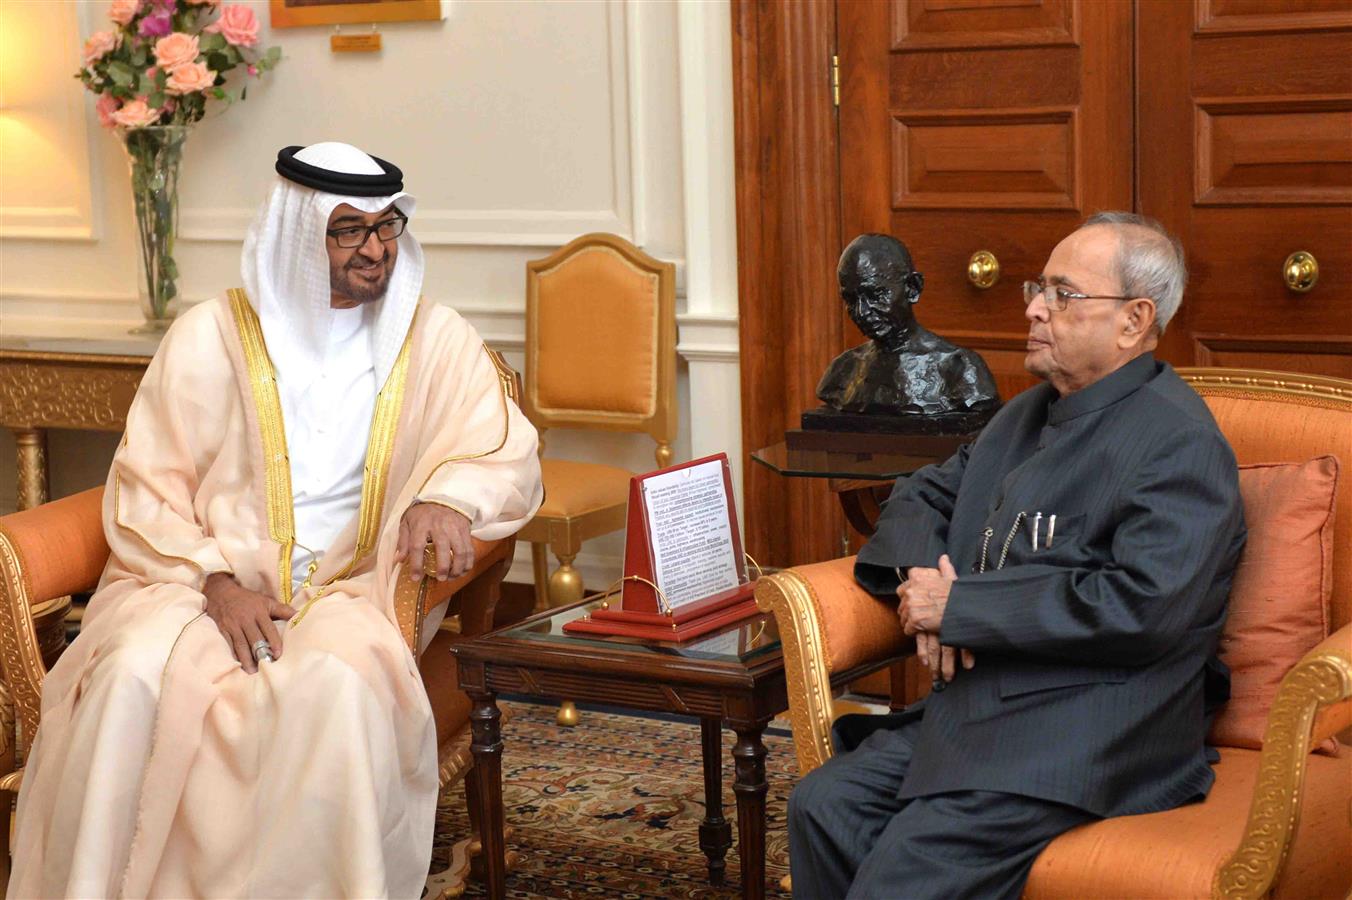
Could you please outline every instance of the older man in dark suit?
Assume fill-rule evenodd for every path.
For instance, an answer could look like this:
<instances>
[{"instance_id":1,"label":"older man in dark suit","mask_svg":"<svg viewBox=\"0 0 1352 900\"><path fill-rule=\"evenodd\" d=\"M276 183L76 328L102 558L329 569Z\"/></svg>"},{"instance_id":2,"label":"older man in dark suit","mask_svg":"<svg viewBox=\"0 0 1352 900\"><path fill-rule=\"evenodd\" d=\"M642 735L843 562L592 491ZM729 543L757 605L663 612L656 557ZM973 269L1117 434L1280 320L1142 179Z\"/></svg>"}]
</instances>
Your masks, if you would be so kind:
<instances>
[{"instance_id":1,"label":"older man in dark suit","mask_svg":"<svg viewBox=\"0 0 1352 900\"><path fill-rule=\"evenodd\" d=\"M1199 396L1151 352L1180 302L1186 277L1181 247L1158 224L1130 213L1097 214L1055 248L1039 280L1023 285L1029 329L1026 369L1047 382L1010 400L976 440L947 461L898 482L871 540L859 554L855 576L869 592L898 605L901 621L936 682L927 699L892 717L846 717L837 724L837 741L849 749L806 777L790 799L789 826L794 894L805 897L1018 897L1037 854L1058 834L1096 818L1164 810L1205 797L1213 781L1204 740L1210 715L1228 697L1228 674L1215 655L1233 571L1245 538L1234 455Z\"/></svg>"}]
</instances>

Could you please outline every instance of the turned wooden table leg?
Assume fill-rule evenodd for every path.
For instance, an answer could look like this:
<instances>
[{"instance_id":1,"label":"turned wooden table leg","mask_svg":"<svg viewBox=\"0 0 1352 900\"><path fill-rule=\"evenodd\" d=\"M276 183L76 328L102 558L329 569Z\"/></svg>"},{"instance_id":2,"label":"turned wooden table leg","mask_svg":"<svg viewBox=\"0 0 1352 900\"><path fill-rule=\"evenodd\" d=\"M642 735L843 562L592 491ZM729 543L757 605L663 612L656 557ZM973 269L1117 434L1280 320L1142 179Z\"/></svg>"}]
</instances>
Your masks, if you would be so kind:
<instances>
[{"instance_id":1,"label":"turned wooden table leg","mask_svg":"<svg viewBox=\"0 0 1352 900\"><path fill-rule=\"evenodd\" d=\"M476 803L484 869L484 879L489 896L497 900L505 898L506 860L501 775L502 743L500 729L500 714L494 693L470 690L473 706L470 716L472 732L471 750L475 763L468 777L473 780L472 794Z\"/></svg>"},{"instance_id":2,"label":"turned wooden table leg","mask_svg":"<svg viewBox=\"0 0 1352 900\"><path fill-rule=\"evenodd\" d=\"M734 789L737 798L739 843L742 883L742 896L751 900L762 900L765 896L765 848L766 828L765 815L768 787L765 764L767 752L762 742L762 735L767 722L751 724L735 724L737 740L732 752L734 758L736 774Z\"/></svg>"},{"instance_id":3,"label":"turned wooden table leg","mask_svg":"<svg viewBox=\"0 0 1352 900\"><path fill-rule=\"evenodd\" d=\"M17 446L17 478L18 482L17 503L18 510L30 509L46 502L48 498L47 447L45 429L14 429Z\"/></svg>"},{"instance_id":4,"label":"turned wooden table leg","mask_svg":"<svg viewBox=\"0 0 1352 900\"><path fill-rule=\"evenodd\" d=\"M708 861L709 884L717 886L724 884L726 868L725 856L731 845L731 824L724 818L722 805L721 760L721 720L716 718L701 718L702 755L706 808L706 814L699 828L699 844Z\"/></svg>"}]
</instances>

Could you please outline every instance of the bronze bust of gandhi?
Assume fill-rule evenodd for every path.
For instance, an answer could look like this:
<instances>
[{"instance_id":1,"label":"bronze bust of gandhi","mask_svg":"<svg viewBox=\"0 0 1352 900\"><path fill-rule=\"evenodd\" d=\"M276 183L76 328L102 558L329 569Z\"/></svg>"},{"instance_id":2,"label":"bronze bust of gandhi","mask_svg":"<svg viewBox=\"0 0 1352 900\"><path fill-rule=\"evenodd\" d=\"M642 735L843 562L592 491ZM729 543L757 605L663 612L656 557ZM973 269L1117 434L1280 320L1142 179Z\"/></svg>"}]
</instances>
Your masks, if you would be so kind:
<instances>
[{"instance_id":1,"label":"bronze bust of gandhi","mask_svg":"<svg viewBox=\"0 0 1352 900\"><path fill-rule=\"evenodd\" d=\"M924 276L915 269L907 247L889 235L864 234L849 243L838 264L839 291L852 320L870 340L835 357L818 384L816 395L831 408L813 411L811 418L853 420L844 430L955 432L979 429L1001 404L991 371L978 353L952 344L919 324L912 309L924 287ZM830 427L822 420L809 424L805 415L804 427Z\"/></svg>"}]
</instances>

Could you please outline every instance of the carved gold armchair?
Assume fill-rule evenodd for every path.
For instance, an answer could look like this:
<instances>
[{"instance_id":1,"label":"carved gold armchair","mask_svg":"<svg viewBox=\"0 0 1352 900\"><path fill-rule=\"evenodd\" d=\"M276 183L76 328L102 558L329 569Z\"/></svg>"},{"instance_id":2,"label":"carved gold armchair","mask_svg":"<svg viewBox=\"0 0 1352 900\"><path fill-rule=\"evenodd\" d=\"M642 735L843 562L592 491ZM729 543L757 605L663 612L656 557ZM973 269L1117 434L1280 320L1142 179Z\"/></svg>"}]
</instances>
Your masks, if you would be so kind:
<instances>
[{"instance_id":1,"label":"carved gold armchair","mask_svg":"<svg viewBox=\"0 0 1352 900\"><path fill-rule=\"evenodd\" d=\"M39 726L42 681L64 646L64 639L38 641L46 618L69 609L69 595L94 589L110 554L102 529L102 488L96 488L0 518L0 694L0 835L0 889L9 878L9 814L22 779L24 754ZM399 577L395 605L399 630L415 655L433 710L437 733L441 789L461 779L471 767L469 715L472 703L459 688L454 654L449 649L454 643L491 630L503 580L514 558L515 537L489 542L474 540L475 566L457 579L437 582L435 551L429 544L425 551L421 581ZM476 834L453 846L449 869L434 878L444 896L458 896L478 845ZM520 380L495 351L489 351L506 381L512 401L519 402ZM429 612L447 603L446 617L429 643L422 632Z\"/></svg>"},{"instance_id":2,"label":"carved gold armchair","mask_svg":"<svg viewBox=\"0 0 1352 900\"><path fill-rule=\"evenodd\" d=\"M1216 783L1206 801L1166 812L1109 819L1073 830L1053 841L1037 860L1024 893L1027 899L1224 897L1344 898L1352 886L1352 753L1344 746L1337 757L1309 753L1312 746L1352 726L1352 445L1352 380L1236 369L1184 369L1179 371L1206 400L1241 463L1301 462L1331 452L1344 465L1336 496L1331 633L1285 675L1269 714L1262 750L1222 747ZM800 772L806 774L831 756L831 675L881 659L911 654L914 643L902 634L895 612L860 589L852 579L853 558L793 568L762 579L756 593L760 608L774 613L782 635L794 738Z\"/></svg>"}]
</instances>

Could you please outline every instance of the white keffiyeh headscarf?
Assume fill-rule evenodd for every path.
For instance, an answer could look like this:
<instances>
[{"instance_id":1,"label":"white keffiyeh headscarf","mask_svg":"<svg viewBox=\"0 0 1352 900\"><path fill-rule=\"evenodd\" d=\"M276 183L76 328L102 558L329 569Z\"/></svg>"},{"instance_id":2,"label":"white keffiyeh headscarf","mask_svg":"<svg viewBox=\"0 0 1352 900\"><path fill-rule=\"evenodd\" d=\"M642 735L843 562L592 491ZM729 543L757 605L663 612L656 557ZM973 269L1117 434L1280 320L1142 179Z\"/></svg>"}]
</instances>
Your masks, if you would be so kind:
<instances>
[{"instance_id":1,"label":"white keffiyeh headscarf","mask_svg":"<svg viewBox=\"0 0 1352 900\"><path fill-rule=\"evenodd\" d=\"M397 202L402 213L412 219L417 201L404 191L381 197L349 196L312 189L279 176L250 227L244 243L241 271L248 297L258 315L270 357L278 374L279 386L294 397L303 394L322 367L328 347L332 319L329 257L325 246L329 215L341 203L370 214ZM397 240L399 253L385 296L374 304L370 338L377 387L383 385L401 348L419 300L424 272L424 253L408 227ZM330 171L358 175L381 175L384 170L372 157L349 144L326 142L305 147L294 155L298 161Z\"/></svg>"}]
</instances>

